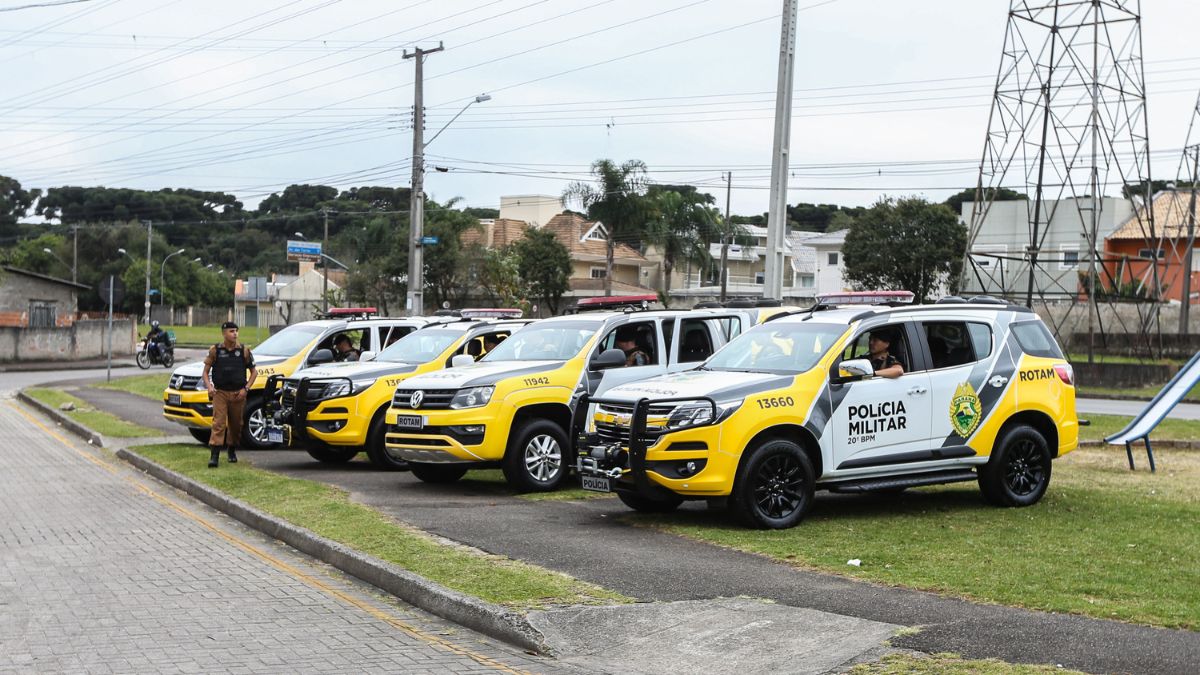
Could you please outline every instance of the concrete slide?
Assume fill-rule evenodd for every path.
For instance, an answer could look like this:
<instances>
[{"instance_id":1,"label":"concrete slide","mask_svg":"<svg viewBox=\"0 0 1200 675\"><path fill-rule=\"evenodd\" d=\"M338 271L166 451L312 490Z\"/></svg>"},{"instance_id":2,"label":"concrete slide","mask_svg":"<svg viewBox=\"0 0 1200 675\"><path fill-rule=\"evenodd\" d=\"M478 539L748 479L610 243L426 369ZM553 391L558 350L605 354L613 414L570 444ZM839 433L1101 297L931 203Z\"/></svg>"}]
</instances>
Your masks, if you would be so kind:
<instances>
[{"instance_id":1,"label":"concrete slide","mask_svg":"<svg viewBox=\"0 0 1200 675\"><path fill-rule=\"evenodd\" d=\"M1151 471L1155 470L1154 462L1149 435L1190 390L1200 382L1200 352L1198 352L1176 374L1134 419L1121 431L1106 438L1106 442L1115 445L1125 445L1127 452L1130 469L1134 468L1131 443L1140 440L1145 443Z\"/></svg>"}]
</instances>

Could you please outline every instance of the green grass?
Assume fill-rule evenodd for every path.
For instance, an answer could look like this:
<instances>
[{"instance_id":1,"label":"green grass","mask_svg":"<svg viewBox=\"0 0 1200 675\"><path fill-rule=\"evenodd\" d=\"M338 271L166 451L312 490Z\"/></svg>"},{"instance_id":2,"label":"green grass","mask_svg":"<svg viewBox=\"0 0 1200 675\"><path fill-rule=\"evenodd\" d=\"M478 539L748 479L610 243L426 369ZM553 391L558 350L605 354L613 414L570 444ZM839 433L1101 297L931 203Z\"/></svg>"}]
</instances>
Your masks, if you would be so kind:
<instances>
[{"instance_id":1,"label":"green grass","mask_svg":"<svg viewBox=\"0 0 1200 675\"><path fill-rule=\"evenodd\" d=\"M1188 359L1166 358L1156 358L1132 356L1101 354L1097 353L1093 355L1093 363L1133 364L1148 365L1183 365ZM1067 353L1067 358L1069 362L1087 364L1087 352L1079 353Z\"/></svg>"},{"instance_id":2,"label":"green grass","mask_svg":"<svg viewBox=\"0 0 1200 675\"><path fill-rule=\"evenodd\" d=\"M171 375L170 371L121 378L108 382L94 385L99 388L122 391L138 395L156 401L161 401L163 397L163 392L166 387Z\"/></svg>"},{"instance_id":3,"label":"green grass","mask_svg":"<svg viewBox=\"0 0 1200 675\"><path fill-rule=\"evenodd\" d=\"M128 422L106 412L97 410L85 401L60 390L43 388L32 388L24 391L31 397L55 409L59 409L60 405L68 402L74 404L75 410L62 412L72 419L86 426L96 433L115 438L130 438L160 436L161 432Z\"/></svg>"},{"instance_id":4,"label":"green grass","mask_svg":"<svg viewBox=\"0 0 1200 675\"><path fill-rule=\"evenodd\" d=\"M1151 400L1163 387L1164 385L1136 388L1086 387L1077 387L1077 397L1083 398L1098 395L1125 398ZM1183 401L1200 402L1200 384L1184 395Z\"/></svg>"},{"instance_id":5,"label":"green grass","mask_svg":"<svg viewBox=\"0 0 1200 675\"><path fill-rule=\"evenodd\" d=\"M897 653L884 656L881 660L872 663L856 665L848 672L852 675L1036 675L1048 673L1078 674L1080 671L1066 670L1050 665L1036 665L1014 664L994 659L976 660L964 660L959 655L951 653L942 653L929 655L919 654Z\"/></svg>"},{"instance_id":6,"label":"green grass","mask_svg":"<svg viewBox=\"0 0 1200 675\"><path fill-rule=\"evenodd\" d=\"M1080 427L1080 440L1100 441L1124 428L1134 418L1125 416L1094 414L1086 414L1082 417L1090 422L1090 426ZM1168 418L1162 421L1151 434L1151 441L1166 440L1193 440L1200 439L1200 421Z\"/></svg>"},{"instance_id":7,"label":"green grass","mask_svg":"<svg viewBox=\"0 0 1200 675\"><path fill-rule=\"evenodd\" d=\"M631 514L628 519L708 542L761 554L804 568L825 571L879 583L921 589L987 602L1200 631L1200 479L1200 452L1159 449L1157 474L1126 469L1123 448L1081 449L1055 461L1051 487L1042 502L1032 508L996 508L984 504L974 483L907 491L900 495L839 496L820 493L809 517L797 527L781 531L747 530L720 513L694 511L654 517ZM862 567L847 566L848 559L862 559Z\"/></svg>"},{"instance_id":8,"label":"green grass","mask_svg":"<svg viewBox=\"0 0 1200 675\"><path fill-rule=\"evenodd\" d=\"M290 522L360 551L397 565L456 590L493 602L518 608L531 608L566 604L627 602L628 598L562 574L522 562L461 549L440 543L420 531L402 524L373 509L350 502L345 492L322 483L286 477L254 468L244 461L236 465L222 464L218 470L207 469L208 452L193 445L157 445L136 448L137 452L167 467Z\"/></svg>"},{"instance_id":9,"label":"green grass","mask_svg":"<svg viewBox=\"0 0 1200 675\"><path fill-rule=\"evenodd\" d=\"M222 332L219 324L210 326L161 326L166 330L173 331L176 337L176 347L202 348L210 346L222 341ZM239 340L252 349L269 336L269 329L265 326L260 328L249 326L239 330ZM149 330L149 325L138 325L139 335L145 336Z\"/></svg>"}]
</instances>

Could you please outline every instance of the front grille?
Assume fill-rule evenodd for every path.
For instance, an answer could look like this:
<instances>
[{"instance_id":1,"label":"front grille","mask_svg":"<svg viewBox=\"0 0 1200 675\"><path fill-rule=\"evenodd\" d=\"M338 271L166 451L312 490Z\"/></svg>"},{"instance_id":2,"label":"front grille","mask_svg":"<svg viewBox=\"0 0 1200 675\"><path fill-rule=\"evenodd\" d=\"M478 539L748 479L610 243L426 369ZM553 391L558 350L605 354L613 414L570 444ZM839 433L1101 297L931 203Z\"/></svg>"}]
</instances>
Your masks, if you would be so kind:
<instances>
[{"instance_id":1,"label":"front grille","mask_svg":"<svg viewBox=\"0 0 1200 675\"><path fill-rule=\"evenodd\" d=\"M286 380L281 384L280 393L280 402L284 408L294 408L299 384L299 380ZM312 402L321 399L327 384L310 382L306 394L306 401Z\"/></svg>"},{"instance_id":2,"label":"front grille","mask_svg":"<svg viewBox=\"0 0 1200 675\"><path fill-rule=\"evenodd\" d=\"M412 400L415 391L422 391L422 397L419 405L416 409L424 410L433 409L448 409L452 400L457 392L457 389L427 389L423 390L407 389L398 389L393 397L392 407L406 409L413 409Z\"/></svg>"},{"instance_id":3,"label":"front grille","mask_svg":"<svg viewBox=\"0 0 1200 675\"><path fill-rule=\"evenodd\" d=\"M630 427L628 423L620 424L613 422L603 422L597 421L595 425L597 435L602 443L619 443L623 445L628 445L630 437ZM632 416L634 404L603 403L598 405L598 411L609 414L628 417ZM670 414L674 407L672 404L650 406L647 412L648 417L664 417ZM661 435L662 431L654 428L646 428L645 433L645 439L649 442Z\"/></svg>"},{"instance_id":4,"label":"front grille","mask_svg":"<svg viewBox=\"0 0 1200 675\"><path fill-rule=\"evenodd\" d=\"M193 390L197 389L202 377L197 376L186 376L177 374L172 376L169 382L169 388L177 390Z\"/></svg>"}]
</instances>

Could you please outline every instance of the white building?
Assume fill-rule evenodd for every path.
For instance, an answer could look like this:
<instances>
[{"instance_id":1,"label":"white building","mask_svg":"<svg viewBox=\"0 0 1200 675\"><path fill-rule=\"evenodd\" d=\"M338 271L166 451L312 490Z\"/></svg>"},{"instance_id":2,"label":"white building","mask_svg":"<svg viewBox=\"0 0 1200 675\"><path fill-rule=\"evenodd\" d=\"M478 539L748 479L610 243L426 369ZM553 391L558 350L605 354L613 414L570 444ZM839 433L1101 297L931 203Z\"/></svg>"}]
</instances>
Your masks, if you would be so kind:
<instances>
[{"instance_id":1,"label":"white building","mask_svg":"<svg viewBox=\"0 0 1200 675\"><path fill-rule=\"evenodd\" d=\"M531 194L529 195L513 195L501 197L499 219L507 219L526 222L530 227L539 228L548 223L552 218L565 210L565 204L560 196Z\"/></svg>"}]
</instances>

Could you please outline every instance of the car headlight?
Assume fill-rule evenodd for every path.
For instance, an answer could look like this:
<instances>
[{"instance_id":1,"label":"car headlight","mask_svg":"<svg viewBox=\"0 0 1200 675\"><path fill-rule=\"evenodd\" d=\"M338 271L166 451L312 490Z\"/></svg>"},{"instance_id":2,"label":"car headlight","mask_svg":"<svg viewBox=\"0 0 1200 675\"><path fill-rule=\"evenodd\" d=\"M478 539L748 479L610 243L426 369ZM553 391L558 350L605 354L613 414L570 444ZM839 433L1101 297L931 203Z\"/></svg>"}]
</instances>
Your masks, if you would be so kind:
<instances>
[{"instance_id":1,"label":"car headlight","mask_svg":"<svg viewBox=\"0 0 1200 675\"><path fill-rule=\"evenodd\" d=\"M485 405L489 402L494 390L494 386L486 386L482 387L475 387L463 389L456 393L448 406L452 409L459 409L480 407Z\"/></svg>"},{"instance_id":2,"label":"car headlight","mask_svg":"<svg viewBox=\"0 0 1200 675\"><path fill-rule=\"evenodd\" d=\"M377 379L356 380L358 381L339 380L327 385L322 392L321 398L326 399L339 397L362 391L368 388L374 384Z\"/></svg>"},{"instance_id":3,"label":"car headlight","mask_svg":"<svg viewBox=\"0 0 1200 675\"><path fill-rule=\"evenodd\" d=\"M713 420L713 407L704 402L686 403L675 408L670 415L667 422L667 429L679 429L722 421L743 405L743 399L738 400L721 402L716 402L716 419Z\"/></svg>"}]
</instances>

